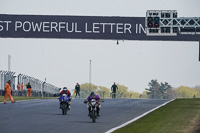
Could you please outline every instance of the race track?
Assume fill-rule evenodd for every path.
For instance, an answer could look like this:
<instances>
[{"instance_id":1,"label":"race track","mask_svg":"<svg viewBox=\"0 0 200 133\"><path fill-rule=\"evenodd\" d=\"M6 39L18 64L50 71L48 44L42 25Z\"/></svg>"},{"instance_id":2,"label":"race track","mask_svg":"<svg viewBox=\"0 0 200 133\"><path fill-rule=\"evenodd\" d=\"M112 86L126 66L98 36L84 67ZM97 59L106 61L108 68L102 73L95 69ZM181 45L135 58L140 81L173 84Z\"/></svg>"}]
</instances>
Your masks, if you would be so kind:
<instances>
[{"instance_id":1,"label":"race track","mask_svg":"<svg viewBox=\"0 0 200 133\"><path fill-rule=\"evenodd\" d=\"M40 100L18 101L12 105L11 101L6 104L0 103L0 131L3 133L59 133L63 132L74 133L89 133L87 132L103 133L126 122L131 120L156 107L170 100L161 100L139 99L105 99L105 102L101 103L102 107L100 113L101 117L97 121L96 123L92 123L92 120L88 116L88 111L85 104L83 103L84 99L72 99L72 105L70 110L67 115L62 115L59 106L58 99L49 99L45 100Z\"/></svg>"}]
</instances>

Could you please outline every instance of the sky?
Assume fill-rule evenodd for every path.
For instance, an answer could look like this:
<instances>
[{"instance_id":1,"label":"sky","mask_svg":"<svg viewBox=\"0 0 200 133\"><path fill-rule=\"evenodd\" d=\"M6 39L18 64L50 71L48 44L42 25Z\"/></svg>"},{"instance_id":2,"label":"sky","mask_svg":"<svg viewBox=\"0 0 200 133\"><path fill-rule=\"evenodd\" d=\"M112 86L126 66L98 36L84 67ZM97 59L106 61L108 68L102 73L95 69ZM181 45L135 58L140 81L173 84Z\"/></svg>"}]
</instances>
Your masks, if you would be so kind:
<instances>
[{"instance_id":1,"label":"sky","mask_svg":"<svg viewBox=\"0 0 200 133\"><path fill-rule=\"evenodd\" d=\"M48 83L52 84L58 87L62 87L66 86L70 89L74 89L75 83L83 84L89 82L89 75L90 59L91 61L91 82L96 85L110 88L113 82L127 86L130 90L141 93L148 87L148 83L153 79L155 79L159 82L167 82L173 87L187 86L192 87L200 85L200 62L198 61L199 51L199 42L147 41L131 41L129 40L119 41L119 46L115 40L98 40L76 39L65 39L11 38L0 38L0 70L8 70L8 55L11 55L11 71L16 72L16 75L20 73L34 77L43 81L46 79ZM99 1L93 0L56 0L36 0L32 1L22 0L0 0L0 14L41 15L52 15L97 16L110 16L133 17L145 17L147 10L177 10L178 14L178 17L200 17L200 0L153 0L149 1L143 0L138 1L134 0L103 0Z\"/></svg>"}]
</instances>

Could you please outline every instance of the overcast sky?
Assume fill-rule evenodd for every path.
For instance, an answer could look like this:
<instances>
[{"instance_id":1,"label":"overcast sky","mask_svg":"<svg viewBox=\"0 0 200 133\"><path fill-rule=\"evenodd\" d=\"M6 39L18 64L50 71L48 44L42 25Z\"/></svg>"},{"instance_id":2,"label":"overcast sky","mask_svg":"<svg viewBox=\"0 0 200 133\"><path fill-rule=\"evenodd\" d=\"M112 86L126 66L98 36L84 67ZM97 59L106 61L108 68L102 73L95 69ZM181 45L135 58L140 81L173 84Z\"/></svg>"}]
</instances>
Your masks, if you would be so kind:
<instances>
[{"instance_id":1,"label":"overcast sky","mask_svg":"<svg viewBox=\"0 0 200 133\"><path fill-rule=\"evenodd\" d=\"M47 82L59 87L66 86L72 90L77 82L81 84L89 82L89 61L92 60L92 83L110 88L114 81L115 82L127 86L131 90L138 92L143 92L148 87L148 83L153 79L157 79L159 83L162 82L167 82L174 87L178 87L182 85L192 87L200 84L200 62L198 61L199 51L199 42L185 42L143 41L120 41L118 46L114 40L100 40L54 39L35 39L13 38L0 38L0 70L8 70L8 55L11 54L11 71L28 75L44 81L46 76ZM35 0L30 1L26 0L0 0L0 14L15 14L46 15L71 15L94 16L110 16L145 17L146 13L146 10L178 10L178 17L200 17L200 0L153 0L149 1L145 0L88 0Z\"/></svg>"}]
</instances>

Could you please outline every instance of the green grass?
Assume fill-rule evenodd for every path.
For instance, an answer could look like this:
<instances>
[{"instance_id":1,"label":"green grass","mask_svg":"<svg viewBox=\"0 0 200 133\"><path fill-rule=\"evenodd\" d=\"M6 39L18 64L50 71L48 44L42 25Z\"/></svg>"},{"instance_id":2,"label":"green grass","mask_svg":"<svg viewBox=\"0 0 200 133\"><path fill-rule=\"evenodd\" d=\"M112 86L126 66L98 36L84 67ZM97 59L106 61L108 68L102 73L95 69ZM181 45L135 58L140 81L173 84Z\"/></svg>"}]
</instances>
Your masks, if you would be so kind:
<instances>
[{"instance_id":1,"label":"green grass","mask_svg":"<svg viewBox=\"0 0 200 133\"><path fill-rule=\"evenodd\" d=\"M200 99L176 99L170 103L152 112L138 120L122 128L115 131L114 133L194 133L197 129L200 123Z\"/></svg>"},{"instance_id":2,"label":"green grass","mask_svg":"<svg viewBox=\"0 0 200 133\"><path fill-rule=\"evenodd\" d=\"M16 96L12 98L15 100L13 101L26 100L39 99L55 99L59 97L30 97L20 96ZM0 96L0 102L3 102L4 96ZM9 97L8 99L7 97L7 102L10 101Z\"/></svg>"}]
</instances>

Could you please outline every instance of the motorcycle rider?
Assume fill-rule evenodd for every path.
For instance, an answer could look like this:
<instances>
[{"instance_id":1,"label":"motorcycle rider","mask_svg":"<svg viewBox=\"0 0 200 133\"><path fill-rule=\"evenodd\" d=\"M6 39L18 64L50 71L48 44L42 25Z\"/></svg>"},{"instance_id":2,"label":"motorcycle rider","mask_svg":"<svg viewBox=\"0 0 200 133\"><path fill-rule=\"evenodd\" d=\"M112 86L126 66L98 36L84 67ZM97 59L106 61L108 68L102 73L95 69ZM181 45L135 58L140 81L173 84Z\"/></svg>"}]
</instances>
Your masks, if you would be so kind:
<instances>
[{"instance_id":1,"label":"motorcycle rider","mask_svg":"<svg viewBox=\"0 0 200 133\"><path fill-rule=\"evenodd\" d=\"M67 87L63 87L63 90L60 91L60 96L62 96L62 94L66 94L68 96L69 100L69 109L70 111L71 103L71 93L68 89ZM59 99L60 103L60 109L61 107L61 101Z\"/></svg>"},{"instance_id":2,"label":"motorcycle rider","mask_svg":"<svg viewBox=\"0 0 200 133\"><path fill-rule=\"evenodd\" d=\"M87 99L88 103L89 101L88 105L89 105L92 99L95 99L96 100L98 105L97 108L97 116L100 117L99 113L100 109L100 105L99 100L100 102L101 98L93 92L91 92ZM88 106L88 110L89 112L88 116L90 116L91 110L92 109Z\"/></svg>"}]
</instances>

